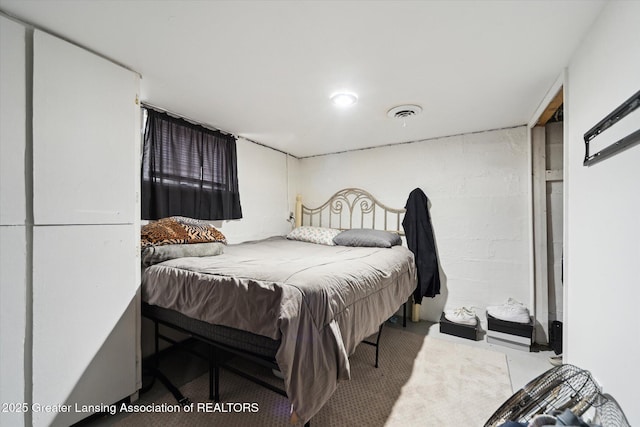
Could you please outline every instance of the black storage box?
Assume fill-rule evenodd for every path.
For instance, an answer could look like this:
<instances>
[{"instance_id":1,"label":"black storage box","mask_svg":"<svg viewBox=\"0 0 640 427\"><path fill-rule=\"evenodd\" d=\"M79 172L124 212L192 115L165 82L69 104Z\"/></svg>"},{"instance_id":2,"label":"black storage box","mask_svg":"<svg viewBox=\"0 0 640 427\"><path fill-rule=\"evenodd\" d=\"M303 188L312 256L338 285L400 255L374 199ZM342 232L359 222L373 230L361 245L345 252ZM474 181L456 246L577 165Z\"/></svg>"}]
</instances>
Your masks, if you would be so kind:
<instances>
[{"instance_id":1,"label":"black storage box","mask_svg":"<svg viewBox=\"0 0 640 427\"><path fill-rule=\"evenodd\" d=\"M554 320L552 321L549 335L550 335L549 344L555 353L557 355L562 353L562 333L563 325L561 321Z\"/></svg>"},{"instance_id":2,"label":"black storage box","mask_svg":"<svg viewBox=\"0 0 640 427\"><path fill-rule=\"evenodd\" d=\"M476 325L468 325L456 323L450 321L446 319L446 318L443 312L440 319L440 332L443 333L460 337L473 340L477 340L478 332L478 322L476 316Z\"/></svg>"},{"instance_id":3,"label":"black storage box","mask_svg":"<svg viewBox=\"0 0 640 427\"><path fill-rule=\"evenodd\" d=\"M527 323L510 322L496 318L487 313L487 319L488 323L487 338L487 342L507 346L513 348L529 351L532 343L533 331L534 326L532 320Z\"/></svg>"}]
</instances>

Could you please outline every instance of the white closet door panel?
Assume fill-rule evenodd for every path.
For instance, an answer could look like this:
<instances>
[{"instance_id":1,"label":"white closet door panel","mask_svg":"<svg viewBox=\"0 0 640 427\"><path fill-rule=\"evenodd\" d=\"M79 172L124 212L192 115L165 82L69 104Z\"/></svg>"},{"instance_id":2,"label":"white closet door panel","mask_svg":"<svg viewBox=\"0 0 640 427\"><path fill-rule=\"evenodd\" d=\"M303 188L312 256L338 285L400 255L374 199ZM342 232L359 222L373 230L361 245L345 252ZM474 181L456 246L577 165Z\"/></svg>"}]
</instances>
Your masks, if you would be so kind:
<instances>
[{"instance_id":1,"label":"white closet door panel","mask_svg":"<svg viewBox=\"0 0 640 427\"><path fill-rule=\"evenodd\" d=\"M135 324L136 309L135 304L140 302L134 299L121 318L72 391L65 403L73 408L77 406L88 405L111 404L131 395L137 391L137 379L135 366L131 363L130 356L134 351L134 346L136 342L136 330L131 326ZM51 424L52 427L64 427L69 426L97 412L85 413L75 411L68 413L59 413Z\"/></svg>"},{"instance_id":2,"label":"white closet door panel","mask_svg":"<svg viewBox=\"0 0 640 427\"><path fill-rule=\"evenodd\" d=\"M24 360L25 331L26 321L26 288L27 284L26 269L26 226L0 226L0 403L21 402L25 401ZM16 412L5 412L0 410L0 426L24 426L24 414Z\"/></svg>"},{"instance_id":3,"label":"white closet door panel","mask_svg":"<svg viewBox=\"0 0 640 427\"><path fill-rule=\"evenodd\" d=\"M26 62L25 27L0 16L0 170L0 225L7 225L26 224L25 180L26 102Z\"/></svg>"},{"instance_id":4,"label":"white closet door panel","mask_svg":"<svg viewBox=\"0 0 640 427\"><path fill-rule=\"evenodd\" d=\"M134 298L138 287L135 281L136 271L140 266L136 261L136 234L134 225L78 225L74 226L34 226L33 275L33 401L44 404L63 404L83 376L104 377L119 375L121 371L135 372L135 334L131 333L131 345L124 348L109 348L110 352L122 352L128 362L126 367L121 360L112 364L106 372L93 372L93 368L89 369L97 353L102 348ZM34 425L49 425L55 414L34 413ZM111 395L111 391L105 389L105 404ZM134 322L129 325L133 333ZM101 386L96 384L98 393Z\"/></svg>"},{"instance_id":5,"label":"white closet door panel","mask_svg":"<svg viewBox=\"0 0 640 427\"><path fill-rule=\"evenodd\" d=\"M139 168L139 130L136 126L140 109L136 103L139 78L136 74L78 47L36 30L34 36L33 117L34 169L34 219L36 224L72 224L129 223L136 219L136 194L139 190L135 177Z\"/></svg>"}]
</instances>

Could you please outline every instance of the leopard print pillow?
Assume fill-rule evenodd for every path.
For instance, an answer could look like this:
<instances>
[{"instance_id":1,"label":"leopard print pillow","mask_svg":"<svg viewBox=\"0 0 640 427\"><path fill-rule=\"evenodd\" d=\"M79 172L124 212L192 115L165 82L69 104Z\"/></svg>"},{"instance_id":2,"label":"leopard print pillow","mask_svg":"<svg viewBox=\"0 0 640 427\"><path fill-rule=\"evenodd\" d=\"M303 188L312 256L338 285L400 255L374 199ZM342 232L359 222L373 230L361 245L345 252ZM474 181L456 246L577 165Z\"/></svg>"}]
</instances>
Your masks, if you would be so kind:
<instances>
[{"instance_id":1,"label":"leopard print pillow","mask_svg":"<svg viewBox=\"0 0 640 427\"><path fill-rule=\"evenodd\" d=\"M173 244L187 244L196 243L219 242L226 244L226 238L221 232L207 222L190 218L178 216L173 216L149 223L141 228L141 249L151 246L157 246Z\"/></svg>"}]
</instances>

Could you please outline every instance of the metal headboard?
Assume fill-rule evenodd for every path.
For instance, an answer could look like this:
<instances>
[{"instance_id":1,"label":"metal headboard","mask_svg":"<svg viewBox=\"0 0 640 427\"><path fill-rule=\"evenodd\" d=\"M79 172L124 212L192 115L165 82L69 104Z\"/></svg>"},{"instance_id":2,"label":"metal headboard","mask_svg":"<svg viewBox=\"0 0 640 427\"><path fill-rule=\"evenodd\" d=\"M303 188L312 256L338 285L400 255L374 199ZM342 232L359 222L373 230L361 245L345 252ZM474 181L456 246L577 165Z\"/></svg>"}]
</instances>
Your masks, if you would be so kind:
<instances>
[{"instance_id":1,"label":"metal headboard","mask_svg":"<svg viewBox=\"0 0 640 427\"><path fill-rule=\"evenodd\" d=\"M369 228L389 231L404 235L404 231L401 224L406 209L399 209L391 208L381 203L367 191L356 188L346 188L335 193L327 202L316 208L310 208L302 205L302 196L298 195L296 199L296 226L303 225L334 228L338 229Z\"/></svg>"}]
</instances>

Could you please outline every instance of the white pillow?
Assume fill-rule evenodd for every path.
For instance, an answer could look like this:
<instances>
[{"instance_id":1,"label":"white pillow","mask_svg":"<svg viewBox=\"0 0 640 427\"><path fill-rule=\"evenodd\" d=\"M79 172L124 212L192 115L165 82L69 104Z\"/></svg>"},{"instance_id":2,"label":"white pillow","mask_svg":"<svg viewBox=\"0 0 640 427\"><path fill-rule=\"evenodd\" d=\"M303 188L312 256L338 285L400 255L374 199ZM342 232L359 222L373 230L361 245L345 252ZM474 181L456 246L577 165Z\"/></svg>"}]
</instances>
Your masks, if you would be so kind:
<instances>
[{"instance_id":1,"label":"white pillow","mask_svg":"<svg viewBox=\"0 0 640 427\"><path fill-rule=\"evenodd\" d=\"M336 246L333 240L342 230L320 227L302 226L294 229L287 235L287 239L300 241L319 244L332 246Z\"/></svg>"}]
</instances>

